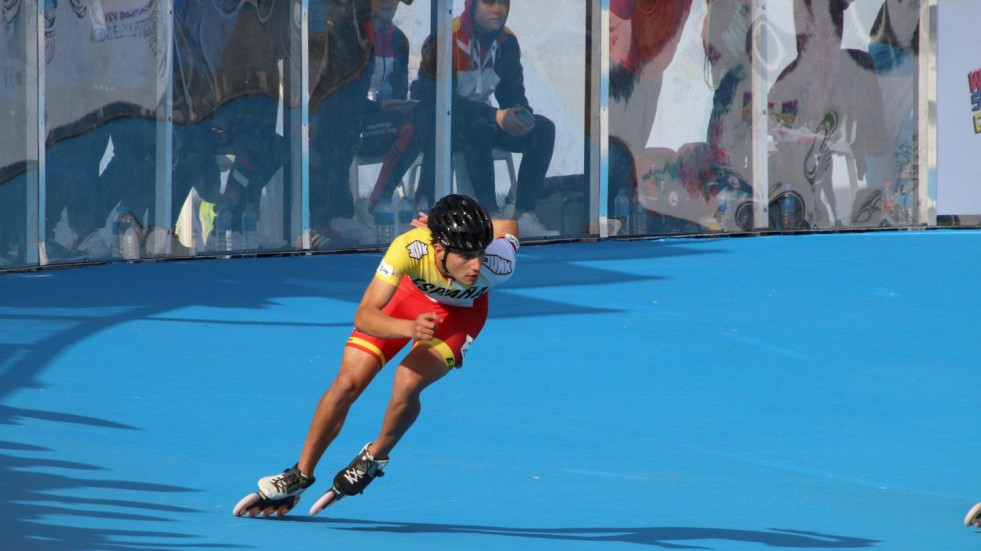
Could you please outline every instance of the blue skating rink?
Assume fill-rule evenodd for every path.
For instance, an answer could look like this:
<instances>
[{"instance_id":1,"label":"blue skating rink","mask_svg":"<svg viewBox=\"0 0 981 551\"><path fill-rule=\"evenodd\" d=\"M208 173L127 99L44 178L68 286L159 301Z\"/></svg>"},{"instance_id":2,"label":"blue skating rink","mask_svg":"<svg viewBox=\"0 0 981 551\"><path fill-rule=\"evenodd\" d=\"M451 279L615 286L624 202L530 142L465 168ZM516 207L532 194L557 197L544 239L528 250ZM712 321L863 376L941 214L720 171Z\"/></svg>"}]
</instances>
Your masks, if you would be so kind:
<instances>
[{"instance_id":1,"label":"blue skating rink","mask_svg":"<svg viewBox=\"0 0 981 551\"><path fill-rule=\"evenodd\" d=\"M981 233L973 230L923 231L555 244L522 247L516 276L491 296L491 318L467 357L467 364L425 392L423 414L393 454L385 479L314 518L305 512L331 479L378 430L391 383L389 366L362 397L317 471L320 480L285 518L234 518L230 511L260 478L294 464L314 406L335 373L356 304L381 255L372 253L107 265L0 275L0 550L445 550L850 549L942 551L981 549L981 530L964 528L963 515L981 497L979 376Z\"/></svg>"}]
</instances>

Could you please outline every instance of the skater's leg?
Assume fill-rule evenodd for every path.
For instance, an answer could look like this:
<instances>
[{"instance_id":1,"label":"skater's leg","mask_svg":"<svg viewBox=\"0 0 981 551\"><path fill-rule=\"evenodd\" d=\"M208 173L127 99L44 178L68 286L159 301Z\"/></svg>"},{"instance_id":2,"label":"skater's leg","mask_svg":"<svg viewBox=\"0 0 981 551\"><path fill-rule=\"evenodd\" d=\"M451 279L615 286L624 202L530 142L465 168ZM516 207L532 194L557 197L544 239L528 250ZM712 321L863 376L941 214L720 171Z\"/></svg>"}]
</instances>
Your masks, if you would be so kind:
<instances>
[{"instance_id":1,"label":"skater's leg","mask_svg":"<svg viewBox=\"0 0 981 551\"><path fill-rule=\"evenodd\" d=\"M299 461L296 465L280 474L259 479L259 492L248 495L235 506L233 513L237 517L246 514L250 516L279 514L284 516L298 503L300 493L314 483L313 472L328 445L338 434L351 406L380 370L381 363L377 356L353 347L345 347L340 369L332 384L323 395L315 411Z\"/></svg>"},{"instance_id":2,"label":"skater's leg","mask_svg":"<svg viewBox=\"0 0 981 551\"><path fill-rule=\"evenodd\" d=\"M380 363L376 357L362 350L348 346L344 350L340 370L334 381L319 401L309 428L298 465L301 472L308 476L313 476L315 468L328 446L338 434L354 401L358 398L380 369Z\"/></svg>"},{"instance_id":3,"label":"skater's leg","mask_svg":"<svg viewBox=\"0 0 981 551\"><path fill-rule=\"evenodd\" d=\"M369 447L370 452L376 459L386 459L391 451L417 418L421 410L420 394L426 387L443 377L448 371L446 361L440 352L428 346L419 345L412 350L398 367L394 376L392 395L385 414L380 434Z\"/></svg>"},{"instance_id":4,"label":"skater's leg","mask_svg":"<svg viewBox=\"0 0 981 551\"><path fill-rule=\"evenodd\" d=\"M366 444L350 464L335 475L333 487L312 505L310 513L316 514L342 497L360 494L376 477L384 476L384 470L388 463L388 454L417 418L421 408L419 396L423 390L448 372L447 362L442 353L425 345L419 345L412 350L397 369L394 376L393 391L383 422L382 430L375 442Z\"/></svg>"}]
</instances>

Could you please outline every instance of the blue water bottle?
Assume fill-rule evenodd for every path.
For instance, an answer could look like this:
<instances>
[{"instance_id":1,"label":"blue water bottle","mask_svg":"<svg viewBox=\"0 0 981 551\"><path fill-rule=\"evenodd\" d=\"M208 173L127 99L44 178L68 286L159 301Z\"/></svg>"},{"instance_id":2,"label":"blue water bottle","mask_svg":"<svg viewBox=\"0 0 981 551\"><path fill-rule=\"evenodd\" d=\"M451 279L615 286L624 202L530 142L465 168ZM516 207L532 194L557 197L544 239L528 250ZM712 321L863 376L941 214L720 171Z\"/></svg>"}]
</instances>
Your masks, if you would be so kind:
<instances>
[{"instance_id":1,"label":"blue water bottle","mask_svg":"<svg viewBox=\"0 0 981 551\"><path fill-rule=\"evenodd\" d=\"M796 203L790 184L784 184L784 190L780 200L781 219L781 229L786 230L790 230L795 229L795 219Z\"/></svg>"},{"instance_id":2,"label":"blue water bottle","mask_svg":"<svg viewBox=\"0 0 981 551\"><path fill-rule=\"evenodd\" d=\"M251 202L246 205L241 218L242 226L242 239L243 237L242 249L255 250L259 249L258 228L258 215Z\"/></svg>"}]
</instances>

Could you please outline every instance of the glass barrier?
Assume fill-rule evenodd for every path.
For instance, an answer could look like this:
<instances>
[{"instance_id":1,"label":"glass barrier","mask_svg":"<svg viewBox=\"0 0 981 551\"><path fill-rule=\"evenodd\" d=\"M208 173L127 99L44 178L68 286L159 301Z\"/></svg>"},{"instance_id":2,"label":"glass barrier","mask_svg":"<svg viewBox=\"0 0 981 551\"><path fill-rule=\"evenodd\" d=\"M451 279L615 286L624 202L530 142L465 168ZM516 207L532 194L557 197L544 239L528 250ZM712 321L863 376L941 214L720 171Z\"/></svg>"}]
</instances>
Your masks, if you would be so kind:
<instances>
[{"instance_id":1,"label":"glass barrier","mask_svg":"<svg viewBox=\"0 0 981 551\"><path fill-rule=\"evenodd\" d=\"M588 183L584 169L585 34L586 5L573 10L544 10L535 4L516 4L513 13L507 2L466 2L454 1L451 48L453 78L451 86L450 190L475 196L494 216L517 220L525 239L586 234ZM331 106L323 116L330 131L321 142L311 137L311 207L322 214L311 216L314 231L353 241L353 245L384 246L397 233L405 230L416 212L427 209L444 190L437 189L436 158L439 125L446 125L438 91L439 44L430 2L418 1L409 6L387 1L373 3L375 12L366 34L374 53L363 74L326 100ZM546 20L550 33L539 31ZM324 178L314 177L314 166ZM346 166L350 165L350 192ZM343 235L351 227L352 236Z\"/></svg>"},{"instance_id":2,"label":"glass barrier","mask_svg":"<svg viewBox=\"0 0 981 551\"><path fill-rule=\"evenodd\" d=\"M921 202L931 199L918 189L917 74L919 3L890 0L875 5L827 0L799 0L767 3L765 19L749 0L685 0L658 6L656 2L611 2L609 210L621 235L729 232L766 230L817 230L918 225L926 222ZM762 160L753 151L753 125L766 123L766 179L754 178L754 169ZM762 78L767 94L766 121L753 104L753 76ZM767 204L762 228L756 213L761 197ZM754 193L754 185L766 186L765 193Z\"/></svg>"},{"instance_id":3,"label":"glass barrier","mask_svg":"<svg viewBox=\"0 0 981 551\"><path fill-rule=\"evenodd\" d=\"M913 226L927 222L920 217L918 182L918 142L916 122L919 3L888 0L876 6L870 5L799 0L792 6L778 5L770 12L774 29L794 29L781 38L786 65L773 73L775 78L769 92L770 194L775 200L770 209L778 229L820 229Z\"/></svg>"},{"instance_id":4,"label":"glass barrier","mask_svg":"<svg viewBox=\"0 0 981 551\"><path fill-rule=\"evenodd\" d=\"M708 124L714 86L710 79L708 62L701 40L705 9L705 1L682 0L663 3L647 0L610 2L609 83L609 167L607 197L610 235L647 235L655 233L699 233L711 218L704 190L711 163L707 139Z\"/></svg>"},{"instance_id":5,"label":"glass barrier","mask_svg":"<svg viewBox=\"0 0 981 551\"><path fill-rule=\"evenodd\" d=\"M0 270L38 265L38 149L37 130L38 126L37 53L37 8L29 2L5 2L0 8L0 128L5 129L0 134Z\"/></svg>"},{"instance_id":6,"label":"glass barrier","mask_svg":"<svg viewBox=\"0 0 981 551\"><path fill-rule=\"evenodd\" d=\"M588 33L592 2L554 4L531 2L515 2L507 24L519 40L527 102L497 98L502 107L511 107L510 102L533 110L535 121L532 129L515 148L506 142L502 149L515 151L513 157L520 160L517 180L512 173L504 186L510 184L514 203L514 210L506 213L517 221L522 240L574 238L597 234L594 200L599 183L591 182L589 157L591 132L588 107L592 80L589 76L590 45ZM498 190L502 172L499 168Z\"/></svg>"},{"instance_id":7,"label":"glass barrier","mask_svg":"<svg viewBox=\"0 0 981 551\"><path fill-rule=\"evenodd\" d=\"M44 243L48 263L140 258L142 229L155 221L157 168L165 147L160 139L161 107L169 89L169 49L159 35L159 22L167 16L159 11L167 4L154 0L137 0L113 3L45 2L44 53L45 170L43 215Z\"/></svg>"},{"instance_id":8,"label":"glass barrier","mask_svg":"<svg viewBox=\"0 0 981 551\"><path fill-rule=\"evenodd\" d=\"M921 16L938 11L933 2L824 0L756 1L748 0L609 0L609 43L599 44L604 1L562 6L500 0L291 0L203 2L148 0L9 2L0 6L0 121L9 129L0 140L0 269L104 260L385 247L413 216L449 191L473 194L496 216L515 219L526 241L605 236L778 232L974 224L977 217L937 213L936 113L921 113L937 93L936 59L921 59L921 35L933 57L938 38L920 27ZM602 93L608 84L608 158L600 158ZM609 73L597 71L608 54Z\"/></svg>"},{"instance_id":9,"label":"glass barrier","mask_svg":"<svg viewBox=\"0 0 981 551\"><path fill-rule=\"evenodd\" d=\"M310 228L316 249L373 248L387 246L397 233L404 231L418 210L427 210L433 194L424 197L415 192L418 180L433 169L422 159L426 141L434 138L423 130L433 125L434 113L421 110L416 88L423 43L429 34L431 4L421 0L407 5L391 0L356 3L328 2L315 10L312 4L310 17L311 61L322 59L318 67L311 67L311 74L323 74L310 99ZM326 42L327 58L313 50L314 38Z\"/></svg>"},{"instance_id":10,"label":"glass barrier","mask_svg":"<svg viewBox=\"0 0 981 551\"><path fill-rule=\"evenodd\" d=\"M177 2L174 13L173 113L171 178L172 182L170 224L147 234L147 255L187 256L252 251L279 251L302 247L300 236L300 209L302 98L301 67L303 62L301 35L301 0L281 0L272 2ZM311 60L312 68L322 62L325 46L322 33L311 37ZM321 17L319 12L311 9L311 21ZM321 86L321 81L311 77L311 86Z\"/></svg>"},{"instance_id":11,"label":"glass barrier","mask_svg":"<svg viewBox=\"0 0 981 551\"><path fill-rule=\"evenodd\" d=\"M586 43L587 3L560 8L529 2L464 2L456 0L451 53L454 76L452 103L452 168L455 190L474 195L496 217L516 220L523 240L563 237L581 237L587 233L589 182L586 172L586 130L584 118L588 80L584 78L588 53Z\"/></svg>"}]
</instances>

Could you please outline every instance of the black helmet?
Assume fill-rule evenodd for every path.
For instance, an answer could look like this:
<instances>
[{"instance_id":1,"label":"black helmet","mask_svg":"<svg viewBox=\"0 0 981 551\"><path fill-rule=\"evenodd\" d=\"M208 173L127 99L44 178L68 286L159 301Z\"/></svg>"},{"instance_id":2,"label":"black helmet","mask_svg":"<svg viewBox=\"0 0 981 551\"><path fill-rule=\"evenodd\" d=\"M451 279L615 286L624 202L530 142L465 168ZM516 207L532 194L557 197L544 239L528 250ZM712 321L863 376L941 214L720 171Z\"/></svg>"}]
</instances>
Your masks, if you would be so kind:
<instances>
[{"instance_id":1,"label":"black helmet","mask_svg":"<svg viewBox=\"0 0 981 551\"><path fill-rule=\"evenodd\" d=\"M427 226L431 231L434 242L438 242L449 251L478 253L484 251L493 239L493 225L489 214L481 204L472 198L457 194L451 194L443 197L433 206L429 214Z\"/></svg>"}]
</instances>

